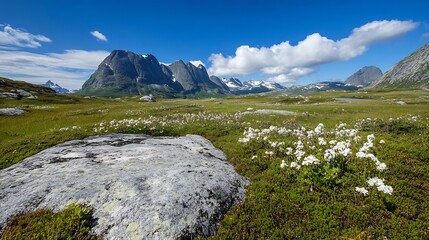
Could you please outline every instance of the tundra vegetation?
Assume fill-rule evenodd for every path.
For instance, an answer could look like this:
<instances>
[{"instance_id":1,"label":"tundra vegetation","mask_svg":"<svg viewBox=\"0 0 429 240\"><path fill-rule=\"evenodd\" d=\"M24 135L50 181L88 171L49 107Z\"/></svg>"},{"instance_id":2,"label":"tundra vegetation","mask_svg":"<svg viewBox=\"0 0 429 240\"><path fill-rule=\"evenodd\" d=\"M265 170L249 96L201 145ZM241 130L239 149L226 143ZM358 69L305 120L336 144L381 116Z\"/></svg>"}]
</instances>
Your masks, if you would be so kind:
<instances>
[{"instance_id":1,"label":"tundra vegetation","mask_svg":"<svg viewBox=\"0 0 429 240\"><path fill-rule=\"evenodd\" d=\"M214 145L223 151L239 173L249 178L251 182L244 202L230 210L221 223L217 235L209 238L218 239L381 239L429 239L429 138L429 93L423 90L373 91L327 92L301 96L270 96L254 95L216 99L159 99L152 103L141 102L136 96L118 99L85 98L71 95L41 95L38 99L0 100L0 108L18 107L28 111L21 116L0 116L0 168L5 168L46 148L65 141L114 132L177 136L188 134L198 134L212 141ZM95 239L90 233L90 209L84 206L71 205L62 212L55 214L46 210L21 215L10 220L0 239L14 239L29 236L56 236L62 232L69 234L63 238ZM268 111L256 112L263 109L291 111L295 114L286 115ZM342 101L341 98L367 99L364 101Z\"/></svg>"}]
</instances>

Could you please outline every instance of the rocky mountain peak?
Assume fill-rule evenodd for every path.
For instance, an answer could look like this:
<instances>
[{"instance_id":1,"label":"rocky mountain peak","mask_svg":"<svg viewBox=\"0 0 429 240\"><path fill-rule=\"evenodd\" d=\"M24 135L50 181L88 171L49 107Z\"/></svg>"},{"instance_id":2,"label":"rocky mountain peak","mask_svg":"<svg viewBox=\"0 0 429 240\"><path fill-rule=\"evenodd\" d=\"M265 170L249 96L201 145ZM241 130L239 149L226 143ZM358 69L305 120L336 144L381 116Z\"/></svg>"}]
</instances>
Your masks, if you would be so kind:
<instances>
[{"instance_id":1,"label":"rocky mountain peak","mask_svg":"<svg viewBox=\"0 0 429 240\"><path fill-rule=\"evenodd\" d=\"M378 67L372 66L365 66L356 72L345 80L345 84L351 85L359 87L365 87L369 85L373 82L380 78L382 76L382 72Z\"/></svg>"}]
</instances>

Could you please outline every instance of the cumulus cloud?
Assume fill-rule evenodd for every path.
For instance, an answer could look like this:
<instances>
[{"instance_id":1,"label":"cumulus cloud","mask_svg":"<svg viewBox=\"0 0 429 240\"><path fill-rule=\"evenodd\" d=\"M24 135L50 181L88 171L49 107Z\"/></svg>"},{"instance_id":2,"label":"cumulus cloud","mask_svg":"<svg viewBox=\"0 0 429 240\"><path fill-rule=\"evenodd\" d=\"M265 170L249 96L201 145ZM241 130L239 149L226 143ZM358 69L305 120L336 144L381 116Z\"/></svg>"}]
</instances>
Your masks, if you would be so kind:
<instances>
[{"instance_id":1,"label":"cumulus cloud","mask_svg":"<svg viewBox=\"0 0 429 240\"><path fill-rule=\"evenodd\" d=\"M51 53L41 54L22 51L10 51L0 50L0 76L8 77L13 79L29 81L35 83L43 83L49 80L53 81L64 87L71 89L79 89L94 71L103 59L109 55L109 52L104 51L67 50L62 53Z\"/></svg>"},{"instance_id":2,"label":"cumulus cloud","mask_svg":"<svg viewBox=\"0 0 429 240\"><path fill-rule=\"evenodd\" d=\"M13 47L21 47L36 48L41 47L41 43L46 42L46 43L51 42L51 39L43 35L35 35L30 33L23 30L13 28L9 25L0 24L0 49L16 49Z\"/></svg>"},{"instance_id":3,"label":"cumulus cloud","mask_svg":"<svg viewBox=\"0 0 429 240\"><path fill-rule=\"evenodd\" d=\"M237 48L234 56L224 56L220 53L211 55L209 60L212 64L208 71L212 74L221 76L230 75L245 75L257 72L261 72L269 76L269 80L282 83L287 82L292 82L301 77L309 74L313 72L315 67L321 64L337 61L347 60L363 54L369 46L375 43L391 39L407 32L417 27L418 23L412 21L384 20L382 21L374 21L357 28L353 29L352 33L347 37L336 41L320 35L319 33L314 33L308 36L297 44L293 46L287 41L268 47L257 48L244 45Z\"/></svg>"},{"instance_id":4,"label":"cumulus cloud","mask_svg":"<svg viewBox=\"0 0 429 240\"><path fill-rule=\"evenodd\" d=\"M107 42L108 41L105 35L98 31L91 31L90 34L96 38L98 40Z\"/></svg>"},{"instance_id":5,"label":"cumulus cloud","mask_svg":"<svg viewBox=\"0 0 429 240\"><path fill-rule=\"evenodd\" d=\"M203 65L205 68L205 65L202 61L198 60L191 60L190 63L196 67L199 67L199 65Z\"/></svg>"}]
</instances>

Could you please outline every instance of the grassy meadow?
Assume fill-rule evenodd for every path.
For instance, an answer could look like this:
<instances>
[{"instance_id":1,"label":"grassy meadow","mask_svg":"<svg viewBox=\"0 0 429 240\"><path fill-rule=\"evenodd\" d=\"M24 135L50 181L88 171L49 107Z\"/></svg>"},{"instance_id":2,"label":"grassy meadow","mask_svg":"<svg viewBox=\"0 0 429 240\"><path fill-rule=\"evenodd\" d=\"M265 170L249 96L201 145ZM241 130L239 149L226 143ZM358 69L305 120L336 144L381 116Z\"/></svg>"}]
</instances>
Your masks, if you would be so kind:
<instances>
[{"instance_id":1,"label":"grassy meadow","mask_svg":"<svg viewBox=\"0 0 429 240\"><path fill-rule=\"evenodd\" d=\"M112 99L85 98L71 95L41 96L36 100L0 100L0 108L19 107L28 111L22 116L0 116L0 170L44 149L67 140L78 139L93 135L117 132L128 133L141 133L159 136L176 136L190 134L198 134L204 136L227 155L228 160L238 172L251 180L244 202L230 210L221 223L218 234L209 239L429 239L429 92L421 90L393 91L327 92L303 96L261 96L257 95L211 99L161 99L153 103L142 102L136 97ZM292 111L294 115L268 114L258 114L254 111L262 109ZM78 219L72 215L63 214L60 221L86 221L88 216ZM43 225L55 225L59 218L49 218ZM344 101L336 98L363 99L358 101ZM9 235L3 234L0 239L14 239ZM370 178L378 178L371 186ZM45 231L40 227L30 231ZM24 227L18 227L16 232L23 231ZM94 236L86 236L81 239L88 239Z\"/></svg>"}]
</instances>

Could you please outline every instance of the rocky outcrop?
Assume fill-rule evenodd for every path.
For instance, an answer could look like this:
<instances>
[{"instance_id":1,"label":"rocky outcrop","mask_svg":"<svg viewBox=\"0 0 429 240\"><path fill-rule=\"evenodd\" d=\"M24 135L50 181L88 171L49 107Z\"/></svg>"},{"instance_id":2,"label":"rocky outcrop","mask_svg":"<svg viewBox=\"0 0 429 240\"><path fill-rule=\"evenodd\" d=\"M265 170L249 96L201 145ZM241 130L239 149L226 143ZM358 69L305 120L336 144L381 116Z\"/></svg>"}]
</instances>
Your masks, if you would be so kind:
<instances>
[{"instance_id":1,"label":"rocky outcrop","mask_svg":"<svg viewBox=\"0 0 429 240\"><path fill-rule=\"evenodd\" d=\"M377 88L429 88L429 42L427 44L399 62L388 71L378 80L371 84L370 87Z\"/></svg>"},{"instance_id":2,"label":"rocky outcrop","mask_svg":"<svg viewBox=\"0 0 429 240\"><path fill-rule=\"evenodd\" d=\"M55 94L55 91L49 88L37 85L36 85L21 81L17 81L5 78L0 77L0 98L11 99L37 99L39 95L50 95Z\"/></svg>"},{"instance_id":3,"label":"rocky outcrop","mask_svg":"<svg viewBox=\"0 0 429 240\"><path fill-rule=\"evenodd\" d=\"M66 142L45 150L10 167L0 171L0 224L4 226L6 219L18 213L32 211L39 208L51 208L58 211L71 203L83 203L93 207L96 221L94 232L106 239L182 239L200 235L208 236L216 232L219 221L231 206L241 201L245 195L245 186L249 183L246 179L236 173L231 165L226 162L224 154L203 137L192 135L177 138L169 137L151 137L144 135L120 134L111 134Z\"/></svg>"},{"instance_id":4,"label":"rocky outcrop","mask_svg":"<svg viewBox=\"0 0 429 240\"><path fill-rule=\"evenodd\" d=\"M356 72L346 79L344 83L346 84L355 86L360 87L364 87L368 86L372 83L377 80L382 76L382 72L378 67L372 66L366 66Z\"/></svg>"},{"instance_id":5,"label":"rocky outcrop","mask_svg":"<svg viewBox=\"0 0 429 240\"><path fill-rule=\"evenodd\" d=\"M22 109L18 108L0 108L0 115L9 116L15 116L24 114L26 111Z\"/></svg>"}]
</instances>

